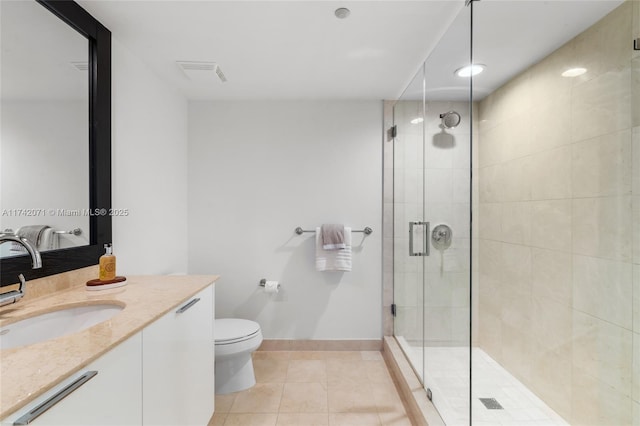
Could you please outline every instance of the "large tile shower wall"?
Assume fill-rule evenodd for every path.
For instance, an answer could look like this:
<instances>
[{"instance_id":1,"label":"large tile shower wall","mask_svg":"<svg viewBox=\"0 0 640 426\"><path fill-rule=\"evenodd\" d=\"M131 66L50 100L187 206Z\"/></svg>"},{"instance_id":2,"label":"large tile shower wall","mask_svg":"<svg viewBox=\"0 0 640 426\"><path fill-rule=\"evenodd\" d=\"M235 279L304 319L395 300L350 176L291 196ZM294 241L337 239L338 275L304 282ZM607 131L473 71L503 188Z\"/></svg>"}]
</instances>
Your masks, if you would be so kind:
<instances>
[{"instance_id":1,"label":"large tile shower wall","mask_svg":"<svg viewBox=\"0 0 640 426\"><path fill-rule=\"evenodd\" d=\"M394 217L396 232L394 236L395 252L395 279L403 284L396 286L395 302L399 311L396 320L396 328L409 343L421 346L424 332L424 346L466 346L469 340L469 234L470 214L469 199L470 162L469 125L469 102L426 102L424 122L410 123L418 117L422 117L422 101L401 101L396 104L394 120L398 127L394 156L401 160L397 162L394 177L394 196L396 209ZM423 216L433 227L439 224L446 224L451 227L453 236L451 247L441 252L432 248L432 254L427 257L408 257L409 221L419 221ZM456 128L443 130L439 115L448 111L457 111L461 116L461 122ZM425 288L418 263L425 261Z\"/></svg>"},{"instance_id":2,"label":"large tile shower wall","mask_svg":"<svg viewBox=\"0 0 640 426\"><path fill-rule=\"evenodd\" d=\"M640 182L640 112L637 107L640 90L640 54L629 49L633 27L638 28L639 2L627 1L599 22L515 78L479 103L479 124L479 346L511 372L571 424L640 424ZM586 74L573 78L561 77L561 72L575 63L588 69Z\"/></svg>"}]
</instances>

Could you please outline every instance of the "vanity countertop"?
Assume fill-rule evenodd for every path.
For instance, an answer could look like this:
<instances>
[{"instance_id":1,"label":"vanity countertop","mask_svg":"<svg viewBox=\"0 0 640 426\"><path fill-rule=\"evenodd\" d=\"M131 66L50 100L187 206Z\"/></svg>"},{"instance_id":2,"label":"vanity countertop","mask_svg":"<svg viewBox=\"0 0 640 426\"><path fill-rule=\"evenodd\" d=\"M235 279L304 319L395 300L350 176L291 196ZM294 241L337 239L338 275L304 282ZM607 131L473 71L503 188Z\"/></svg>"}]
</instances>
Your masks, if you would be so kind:
<instances>
[{"instance_id":1,"label":"vanity countertop","mask_svg":"<svg viewBox=\"0 0 640 426\"><path fill-rule=\"evenodd\" d=\"M0 308L0 327L20 319L68 307L107 303L124 306L123 310L109 320L77 333L30 345L0 351L0 420L14 412L86 366L178 305L216 281L219 276L211 275L186 275L182 276L139 276L127 277L127 286L98 291L87 291L83 285L24 302L20 302Z\"/></svg>"}]
</instances>

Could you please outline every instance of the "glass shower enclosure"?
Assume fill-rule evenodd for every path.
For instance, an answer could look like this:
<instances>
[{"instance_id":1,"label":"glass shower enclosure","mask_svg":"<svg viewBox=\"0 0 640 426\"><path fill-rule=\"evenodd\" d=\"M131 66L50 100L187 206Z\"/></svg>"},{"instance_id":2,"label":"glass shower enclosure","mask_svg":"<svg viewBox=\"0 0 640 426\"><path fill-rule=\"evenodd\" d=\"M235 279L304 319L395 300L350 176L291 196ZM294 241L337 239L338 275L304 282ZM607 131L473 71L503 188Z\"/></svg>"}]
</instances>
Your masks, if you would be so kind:
<instances>
[{"instance_id":1,"label":"glass shower enclosure","mask_svg":"<svg viewBox=\"0 0 640 426\"><path fill-rule=\"evenodd\" d=\"M394 107L393 114L395 129L394 152L394 301L396 305L395 332L396 338L438 409L456 417L468 418L470 383L470 271L471 155L472 105L469 79L456 76L453 71L444 75L438 71L444 59L456 64L456 69L469 63L471 58L470 29L471 8L464 8L437 47L425 62ZM455 51L449 50L449 46L455 46Z\"/></svg>"},{"instance_id":2,"label":"glass shower enclosure","mask_svg":"<svg viewBox=\"0 0 640 426\"><path fill-rule=\"evenodd\" d=\"M394 336L445 424L640 425L640 1L584 1L473 1L460 11L393 108L393 240ZM484 72L469 78L458 77L455 71L471 63L485 65ZM529 40L527 47L515 40Z\"/></svg>"}]
</instances>

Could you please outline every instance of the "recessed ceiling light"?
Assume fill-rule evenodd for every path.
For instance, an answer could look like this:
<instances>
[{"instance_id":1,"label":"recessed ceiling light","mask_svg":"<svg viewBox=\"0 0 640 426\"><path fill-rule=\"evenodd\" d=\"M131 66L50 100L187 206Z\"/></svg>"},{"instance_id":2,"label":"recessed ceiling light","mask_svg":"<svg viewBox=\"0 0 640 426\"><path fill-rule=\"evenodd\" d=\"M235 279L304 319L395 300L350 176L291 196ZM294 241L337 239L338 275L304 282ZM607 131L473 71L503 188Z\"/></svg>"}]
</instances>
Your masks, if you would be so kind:
<instances>
[{"instance_id":1,"label":"recessed ceiling light","mask_svg":"<svg viewBox=\"0 0 640 426\"><path fill-rule=\"evenodd\" d=\"M411 124L418 124L423 122L423 118L421 117L417 117L419 118L415 118L410 121Z\"/></svg>"},{"instance_id":2,"label":"recessed ceiling light","mask_svg":"<svg viewBox=\"0 0 640 426\"><path fill-rule=\"evenodd\" d=\"M581 75L587 72L587 68L577 67L576 68L572 68L565 71L561 74L564 77L576 77Z\"/></svg>"},{"instance_id":3,"label":"recessed ceiling light","mask_svg":"<svg viewBox=\"0 0 640 426\"><path fill-rule=\"evenodd\" d=\"M350 10L347 8L337 8L334 13L337 18L339 19L343 19L347 18L350 14Z\"/></svg>"},{"instance_id":4,"label":"recessed ceiling light","mask_svg":"<svg viewBox=\"0 0 640 426\"><path fill-rule=\"evenodd\" d=\"M462 77L468 77L476 75L482 72L483 72L486 67L484 65L480 64L473 64L458 69L454 72L457 76Z\"/></svg>"}]
</instances>

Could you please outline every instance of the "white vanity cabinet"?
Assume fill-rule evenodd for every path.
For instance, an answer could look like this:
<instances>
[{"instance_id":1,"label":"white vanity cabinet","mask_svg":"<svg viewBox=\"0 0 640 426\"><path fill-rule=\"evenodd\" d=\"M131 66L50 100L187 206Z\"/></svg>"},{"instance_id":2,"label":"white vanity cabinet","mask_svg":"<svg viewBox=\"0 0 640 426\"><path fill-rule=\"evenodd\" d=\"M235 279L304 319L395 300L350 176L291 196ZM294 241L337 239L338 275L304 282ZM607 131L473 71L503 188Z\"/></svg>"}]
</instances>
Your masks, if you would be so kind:
<instances>
[{"instance_id":1,"label":"white vanity cabinet","mask_svg":"<svg viewBox=\"0 0 640 426\"><path fill-rule=\"evenodd\" d=\"M214 375L214 285L210 285L144 328L41 396L0 421L2 426L18 424L32 424L36 426L156 426L167 425L174 426L207 425L213 413L215 392ZM58 349L50 358L54 363L68 351L68 356L73 358L74 347ZM33 365L32 369L38 369L38 365Z\"/></svg>"},{"instance_id":2,"label":"white vanity cabinet","mask_svg":"<svg viewBox=\"0 0 640 426\"><path fill-rule=\"evenodd\" d=\"M209 286L150 325L143 330L143 424L151 426L169 425L196 426L207 425L213 413L215 388L214 379L214 338L213 334L214 316L214 305L213 286Z\"/></svg>"},{"instance_id":3,"label":"white vanity cabinet","mask_svg":"<svg viewBox=\"0 0 640 426\"><path fill-rule=\"evenodd\" d=\"M69 378L2 421L2 425L25 424L32 424L36 426L110 426L117 425L121 426L138 425L142 424L142 408L140 403L142 391L142 333L139 332L114 348ZM75 384L80 386L61 399L38 417L36 410L54 397L62 395L64 389ZM82 378L92 376L81 385ZM71 357L74 348L68 348ZM35 364L32 368L39 368ZM92 372L98 372L94 376Z\"/></svg>"}]
</instances>

